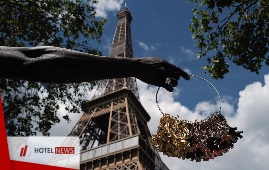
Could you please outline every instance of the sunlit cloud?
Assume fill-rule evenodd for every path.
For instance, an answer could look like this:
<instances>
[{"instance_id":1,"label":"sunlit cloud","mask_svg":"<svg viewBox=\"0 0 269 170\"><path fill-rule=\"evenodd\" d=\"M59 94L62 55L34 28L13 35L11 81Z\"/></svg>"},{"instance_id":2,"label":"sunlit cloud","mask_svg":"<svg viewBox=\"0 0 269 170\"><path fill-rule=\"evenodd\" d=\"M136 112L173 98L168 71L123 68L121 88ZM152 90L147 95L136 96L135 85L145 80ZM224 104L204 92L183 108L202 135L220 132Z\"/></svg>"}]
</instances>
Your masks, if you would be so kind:
<instances>
[{"instance_id":1,"label":"sunlit cloud","mask_svg":"<svg viewBox=\"0 0 269 170\"><path fill-rule=\"evenodd\" d=\"M269 156L269 126L268 122L269 118L269 107L268 103L269 99L269 74L264 76L264 82L255 82L248 85L239 92L239 99L234 99L228 96L224 96L222 99L222 113L226 118L231 127L238 127L239 131L244 131L242 140L241 138L230 151L222 156L206 162L194 162L187 160L182 160L177 158L173 158L160 154L166 165L172 170L184 169L195 170L197 169L202 170L212 169L223 170L236 170L240 169L249 170L263 170L267 167L269 167L269 163L267 159ZM164 113L168 113L175 116L179 115L180 119L192 121L204 119L217 111L219 107L219 103L210 101L202 101L196 104L193 110L192 110L175 100L180 93L180 91L176 89L176 93L170 93L164 90L160 91L158 100L161 108ZM155 98L157 87L149 85L138 80L138 85L141 103L152 118L148 124L150 131L154 134L157 130L157 126L162 115L156 104ZM75 124L81 114L70 114L73 122L67 124L65 120L53 127L52 134L56 135L63 134L67 134ZM59 116L64 115L65 110L60 108L59 112ZM89 93L89 99L92 96L95 90L94 90Z\"/></svg>"},{"instance_id":2,"label":"sunlit cloud","mask_svg":"<svg viewBox=\"0 0 269 170\"><path fill-rule=\"evenodd\" d=\"M96 6L96 16L99 17L103 17L107 18L108 12L113 12L117 11L116 12L120 10L123 2L123 0L98 0L98 4Z\"/></svg>"},{"instance_id":3,"label":"sunlit cloud","mask_svg":"<svg viewBox=\"0 0 269 170\"><path fill-rule=\"evenodd\" d=\"M183 54L185 56L183 57L189 60L191 60L195 59L195 55L194 51L188 48L182 46L181 45L180 50Z\"/></svg>"},{"instance_id":4,"label":"sunlit cloud","mask_svg":"<svg viewBox=\"0 0 269 170\"><path fill-rule=\"evenodd\" d=\"M156 46L158 45L149 45L141 41L137 41L138 46L141 47L144 51L149 52L147 51L152 51L156 50Z\"/></svg>"},{"instance_id":5,"label":"sunlit cloud","mask_svg":"<svg viewBox=\"0 0 269 170\"><path fill-rule=\"evenodd\" d=\"M191 70L189 68L185 68L183 69L186 73L191 74L192 74Z\"/></svg>"},{"instance_id":6,"label":"sunlit cloud","mask_svg":"<svg viewBox=\"0 0 269 170\"><path fill-rule=\"evenodd\" d=\"M72 129L76 124L79 119L83 114L82 112L80 113L68 113L65 109L65 105L61 104L59 104L59 109L57 112L57 116L59 117L60 121L61 122L53 126L51 130L50 129L51 136L66 136L70 133ZM86 95L87 100L91 100L96 90L97 86L96 86L92 89L94 90L88 91L88 93ZM64 115L68 115L71 121L72 122L68 122L64 119L63 118Z\"/></svg>"},{"instance_id":7,"label":"sunlit cloud","mask_svg":"<svg viewBox=\"0 0 269 170\"><path fill-rule=\"evenodd\" d=\"M243 135L244 137L235 144L235 148L222 156L206 162L201 162L199 163L165 156L160 153L161 157L171 170L185 169L194 170L198 169L201 170L213 169L224 170L237 170L239 169L250 170L254 169L259 170L263 170L264 168L269 166L269 163L266 158L269 157L269 126L268 122L269 118L269 107L268 103L269 99L269 74L264 76L264 84L261 82L254 82L245 87L239 94L240 96L238 100L227 97L223 97L221 105L222 105L222 113L226 118L231 127L238 127L239 131L244 131ZM197 104L194 110L191 110L187 107L182 105L179 101L175 101L172 93L166 92L164 90L159 93L159 103L163 112L173 115L179 115L180 119L193 121L197 119L198 120L204 119L218 110L219 106L219 102L203 101ZM152 133L156 133L158 123L161 116L162 116L155 103L155 96L157 89L156 87L150 86L140 81L138 81L140 96L142 104L150 115L151 119L148 124ZM234 102L238 102L236 111Z\"/></svg>"}]
</instances>

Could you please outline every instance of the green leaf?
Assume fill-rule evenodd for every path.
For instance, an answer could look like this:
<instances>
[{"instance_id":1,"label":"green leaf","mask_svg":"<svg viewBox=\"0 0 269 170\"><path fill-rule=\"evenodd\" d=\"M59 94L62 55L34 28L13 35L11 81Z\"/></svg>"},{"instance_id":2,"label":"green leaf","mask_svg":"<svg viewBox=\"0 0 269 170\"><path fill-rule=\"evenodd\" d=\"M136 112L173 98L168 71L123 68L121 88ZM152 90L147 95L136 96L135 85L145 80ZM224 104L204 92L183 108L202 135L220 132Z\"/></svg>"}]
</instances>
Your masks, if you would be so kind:
<instances>
[{"instance_id":1,"label":"green leaf","mask_svg":"<svg viewBox=\"0 0 269 170\"><path fill-rule=\"evenodd\" d=\"M229 72L228 66L228 61L229 61L252 72L259 73L259 71L263 65L269 65L269 50L269 8L267 0L259 0L249 1L235 0L231 1L223 0L189 0L189 2L194 2L195 6L193 9L194 16L189 27L192 33L192 38L196 40L196 44L200 51L197 56L197 57L201 59L205 56L209 55L213 55L212 60L208 60L208 65L203 68L211 74L213 78L223 78L225 74Z\"/></svg>"}]
</instances>

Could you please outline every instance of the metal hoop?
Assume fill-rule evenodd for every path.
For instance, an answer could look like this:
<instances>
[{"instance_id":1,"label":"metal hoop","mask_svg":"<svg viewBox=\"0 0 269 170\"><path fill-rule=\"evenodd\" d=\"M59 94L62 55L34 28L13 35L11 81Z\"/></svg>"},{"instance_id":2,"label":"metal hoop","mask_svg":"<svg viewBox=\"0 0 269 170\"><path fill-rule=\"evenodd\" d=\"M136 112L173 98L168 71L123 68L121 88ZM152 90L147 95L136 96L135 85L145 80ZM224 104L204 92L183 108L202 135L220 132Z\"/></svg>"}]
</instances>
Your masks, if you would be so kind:
<instances>
[{"instance_id":1,"label":"metal hoop","mask_svg":"<svg viewBox=\"0 0 269 170\"><path fill-rule=\"evenodd\" d=\"M156 95L156 102L159 109L163 115L160 119L160 122L156 134L152 134L152 139L150 139L150 143L157 148L158 152L163 152L164 155L185 159L196 160L196 162L204 161L208 161L209 159L213 159L218 156L221 156L228 151L233 148L238 139L244 137L240 134L244 131L237 131L237 127L231 128L224 117L220 112L221 105L218 112L203 120L199 121L196 120L193 122L185 120L181 120L176 116L172 116L169 114L164 114L160 108L158 102L157 96L160 88L158 88ZM219 93L212 83L205 79L198 76L193 75L189 75L189 76L201 79L211 85L217 94L220 102L221 102L221 98ZM169 78L165 81L168 83L171 82Z\"/></svg>"},{"instance_id":2,"label":"metal hoop","mask_svg":"<svg viewBox=\"0 0 269 170\"><path fill-rule=\"evenodd\" d=\"M194 77L202 80L209 84L214 90L217 94L219 101L220 105L219 103L220 106L219 107L219 114L221 110L221 97L218 91L212 83L205 79L201 77L194 75L189 74L190 77ZM161 109L159 105L158 99L158 95L160 88L161 87L159 87L156 93L156 103L158 108L160 112L164 115L164 114Z\"/></svg>"}]
</instances>

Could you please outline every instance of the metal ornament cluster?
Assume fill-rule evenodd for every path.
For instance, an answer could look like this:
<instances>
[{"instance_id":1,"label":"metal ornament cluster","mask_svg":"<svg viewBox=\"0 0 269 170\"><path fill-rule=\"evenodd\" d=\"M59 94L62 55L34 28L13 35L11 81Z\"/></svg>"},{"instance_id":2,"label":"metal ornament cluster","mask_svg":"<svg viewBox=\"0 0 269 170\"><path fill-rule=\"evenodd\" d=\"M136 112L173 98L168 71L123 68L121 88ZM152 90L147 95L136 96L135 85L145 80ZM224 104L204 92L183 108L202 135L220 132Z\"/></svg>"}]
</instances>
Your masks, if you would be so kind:
<instances>
[{"instance_id":1,"label":"metal ornament cluster","mask_svg":"<svg viewBox=\"0 0 269 170\"><path fill-rule=\"evenodd\" d=\"M185 120L180 120L178 116L172 116L169 114L164 114L160 119L160 123L156 134L152 136L152 139L150 139L150 143L160 152L170 157L177 157L183 159L190 159L191 161L195 160L198 162L202 161L207 161L216 157L221 156L225 153L232 149L239 138L242 138L241 131L237 131L237 128L230 127L227 122L224 116L220 114L220 110L208 118L202 120L193 122ZM156 101L159 108L157 100L157 93L156 95ZM214 86L210 83L210 84L216 90ZM197 77L199 78L204 80L203 78Z\"/></svg>"},{"instance_id":2,"label":"metal ornament cluster","mask_svg":"<svg viewBox=\"0 0 269 170\"><path fill-rule=\"evenodd\" d=\"M205 120L192 122L184 120L179 120L179 116L170 116L169 114L165 114L161 117L159 126L156 134L150 140L151 144L155 146L158 151L170 157L177 157L183 159L190 159L191 161L196 160L197 162L204 161L208 161L209 159L213 159L218 156L221 156L232 148L239 138L242 138L241 132L237 131L236 132L237 128L233 128L229 126L225 118L219 112L206 119Z\"/></svg>"}]
</instances>

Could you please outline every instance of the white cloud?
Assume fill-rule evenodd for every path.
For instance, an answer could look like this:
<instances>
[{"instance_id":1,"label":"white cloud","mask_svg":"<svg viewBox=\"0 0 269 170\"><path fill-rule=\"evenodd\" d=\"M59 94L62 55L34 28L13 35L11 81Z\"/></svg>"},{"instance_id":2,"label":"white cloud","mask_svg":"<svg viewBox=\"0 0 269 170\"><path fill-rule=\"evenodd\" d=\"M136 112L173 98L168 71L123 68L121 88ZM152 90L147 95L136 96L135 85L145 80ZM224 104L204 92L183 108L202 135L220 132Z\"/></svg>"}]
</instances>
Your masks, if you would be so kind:
<instances>
[{"instance_id":1,"label":"white cloud","mask_svg":"<svg viewBox=\"0 0 269 170\"><path fill-rule=\"evenodd\" d=\"M120 10L123 2L123 0L98 0L98 4L96 6L96 16L99 17L107 17L107 13L109 12L118 11Z\"/></svg>"},{"instance_id":2,"label":"white cloud","mask_svg":"<svg viewBox=\"0 0 269 170\"><path fill-rule=\"evenodd\" d=\"M269 111L269 74L264 76L264 85L260 82L255 82L247 86L240 92L240 96L238 100L233 100L231 97L224 96L222 99L222 113L227 119L231 127L238 127L238 130L244 130L243 139L240 139L235 145L235 147L225 154L212 160L205 162L194 162L187 160L182 160L177 158L173 158L165 156L160 153L161 156L166 165L172 170L184 169L193 170L205 170L209 169L224 170L236 170L240 169L245 170L263 170L269 167L268 156L269 158ZM218 102L204 101L197 104L194 110L191 110L177 101L173 100L181 93L176 89L176 93L171 93L161 90L158 96L160 106L163 112L173 115L179 115L181 119L193 121L204 119L209 115L217 111L219 104ZM156 133L157 128L161 115L161 114L157 107L155 100L155 95L158 87L150 86L138 80L138 85L141 102L144 107L152 118L148 124L150 130L153 134ZM77 120L72 120L71 124L61 123L52 128L59 134L63 135L63 132L70 131L73 126L72 123L75 124ZM238 101L238 106L236 111L234 108L234 102ZM95 91L94 89L91 93Z\"/></svg>"},{"instance_id":3,"label":"white cloud","mask_svg":"<svg viewBox=\"0 0 269 170\"><path fill-rule=\"evenodd\" d=\"M241 90L239 94L240 96L238 104L238 108L237 113L238 113L238 117L242 122L241 124L243 128L244 128L249 131L253 131L253 127L255 127L255 131L257 130L262 131L267 129L269 133L269 125L266 119L264 119L264 118L269 116L269 75L264 76L265 83L263 86L261 82L256 82L249 85L242 91Z\"/></svg>"},{"instance_id":4,"label":"white cloud","mask_svg":"<svg viewBox=\"0 0 269 170\"><path fill-rule=\"evenodd\" d=\"M106 38L103 43L104 45L101 47L105 50L103 51L107 51L105 52L109 54L111 49L112 41L110 38Z\"/></svg>"},{"instance_id":5,"label":"white cloud","mask_svg":"<svg viewBox=\"0 0 269 170\"><path fill-rule=\"evenodd\" d=\"M137 43L139 46L140 47L145 51L147 52L148 51L152 51L156 50L156 46L154 45L148 45L141 41L137 41Z\"/></svg>"},{"instance_id":6,"label":"white cloud","mask_svg":"<svg viewBox=\"0 0 269 170\"><path fill-rule=\"evenodd\" d=\"M82 115L84 113L77 113L79 114L73 113L69 113L65 110L65 106L62 104L60 104L60 107L58 111L57 112L57 116L60 118L61 122L53 126L51 130L50 129L51 136L65 136L69 134L67 133L70 133L72 129L76 124L79 119ZM86 96L87 100L91 100L93 96L95 91L96 91L97 86L96 86L92 89L94 90L89 91ZM71 122L69 123L64 119L63 118L64 115L69 115Z\"/></svg>"},{"instance_id":7,"label":"white cloud","mask_svg":"<svg viewBox=\"0 0 269 170\"><path fill-rule=\"evenodd\" d=\"M179 55L178 57L172 56L168 56L168 60L169 62L174 64L177 65L181 63L182 61L186 61L188 62L192 61L196 59L195 54L195 52L190 49L183 46L180 47Z\"/></svg>"},{"instance_id":8,"label":"white cloud","mask_svg":"<svg viewBox=\"0 0 269 170\"><path fill-rule=\"evenodd\" d=\"M189 60L191 60L195 59L195 54L192 50L182 46L180 48L181 52L185 55L183 56Z\"/></svg>"},{"instance_id":9,"label":"white cloud","mask_svg":"<svg viewBox=\"0 0 269 170\"><path fill-rule=\"evenodd\" d=\"M265 84L258 82L253 83L247 86L239 93L240 97L238 101L238 109L235 110L232 103L237 100L232 101L231 97L223 97L222 102L222 113L227 119L231 127L238 127L238 130L244 130L243 139L240 139L230 151L222 156L206 162L198 162L200 163L164 156L160 153L161 157L171 170L185 169L194 170L198 169L201 170L213 169L222 170L237 170L239 169L250 170L254 169L259 170L267 169L264 167L269 167L268 157L269 157L269 111L269 74L264 77ZM163 112L173 115L179 115L181 119L186 119L191 121L205 119L210 114L214 113L218 108L218 102L214 103L210 102L211 101L198 103L193 111L182 105L179 101L175 101L172 94L164 91L161 91L159 95L159 103ZM152 133L156 133L157 128L156 124L158 124L161 114L156 105L155 101L156 87L149 86L141 81L138 81L141 102L150 115L151 119L148 125Z\"/></svg>"}]
</instances>

